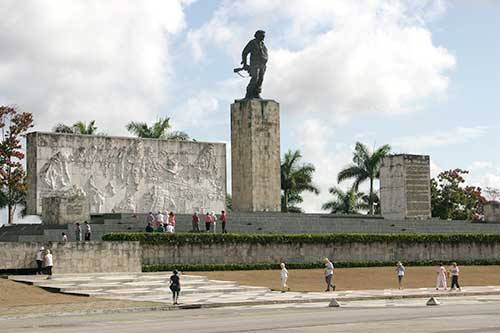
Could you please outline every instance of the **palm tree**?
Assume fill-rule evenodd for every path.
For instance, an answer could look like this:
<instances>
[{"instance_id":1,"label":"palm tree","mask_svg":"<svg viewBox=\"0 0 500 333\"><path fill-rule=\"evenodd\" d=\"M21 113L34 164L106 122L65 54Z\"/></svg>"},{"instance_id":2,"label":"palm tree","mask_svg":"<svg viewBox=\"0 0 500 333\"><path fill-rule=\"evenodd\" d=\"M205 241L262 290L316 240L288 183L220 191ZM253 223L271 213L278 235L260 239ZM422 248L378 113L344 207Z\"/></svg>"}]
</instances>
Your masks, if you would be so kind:
<instances>
[{"instance_id":1,"label":"palm tree","mask_svg":"<svg viewBox=\"0 0 500 333\"><path fill-rule=\"evenodd\" d=\"M353 164L349 165L340 171L337 178L339 183L348 179L354 179L353 187L357 190L360 184L369 179L369 205L370 215L374 214L373 196L374 192L373 184L375 179L379 177L379 171L382 158L390 152L391 148L389 145L384 145L376 150L372 154L364 144L357 142L353 156Z\"/></svg>"},{"instance_id":2,"label":"palm tree","mask_svg":"<svg viewBox=\"0 0 500 333\"><path fill-rule=\"evenodd\" d=\"M334 200L329 201L322 205L322 210L330 210L330 213L334 214L338 213L349 214L360 214L359 210L364 208L362 200L364 193L358 191L353 185L348 191L344 191L338 187L330 187L329 192L334 196Z\"/></svg>"},{"instance_id":3,"label":"palm tree","mask_svg":"<svg viewBox=\"0 0 500 333\"><path fill-rule=\"evenodd\" d=\"M179 131L168 131L171 127L170 122L170 118L159 118L150 128L146 122L131 122L126 125L126 129L130 132L138 137L143 138L159 138L164 139L181 141L185 141L189 140L189 136L185 132Z\"/></svg>"},{"instance_id":4,"label":"palm tree","mask_svg":"<svg viewBox=\"0 0 500 333\"><path fill-rule=\"evenodd\" d=\"M299 162L302 157L299 150L293 151L289 150L285 155L281 165L281 188L283 192L282 195L282 212L292 212L302 211L293 204L296 204L302 202L302 198L300 194L304 191L313 192L311 193L319 194L319 189L312 184L312 175L316 168L311 164L308 163L304 164L299 164Z\"/></svg>"},{"instance_id":5,"label":"palm tree","mask_svg":"<svg viewBox=\"0 0 500 333\"><path fill-rule=\"evenodd\" d=\"M57 124L53 129L54 132L59 133L79 134L88 135L95 135L97 130L97 126L95 126L95 120L92 120L87 124L81 121L76 122L71 126L61 123Z\"/></svg>"},{"instance_id":6,"label":"palm tree","mask_svg":"<svg viewBox=\"0 0 500 333\"><path fill-rule=\"evenodd\" d=\"M95 126L95 120L91 120L88 125L85 123L81 121L79 121L73 124L73 128L75 133L79 134L88 135L92 135L96 134L97 126Z\"/></svg>"}]
</instances>

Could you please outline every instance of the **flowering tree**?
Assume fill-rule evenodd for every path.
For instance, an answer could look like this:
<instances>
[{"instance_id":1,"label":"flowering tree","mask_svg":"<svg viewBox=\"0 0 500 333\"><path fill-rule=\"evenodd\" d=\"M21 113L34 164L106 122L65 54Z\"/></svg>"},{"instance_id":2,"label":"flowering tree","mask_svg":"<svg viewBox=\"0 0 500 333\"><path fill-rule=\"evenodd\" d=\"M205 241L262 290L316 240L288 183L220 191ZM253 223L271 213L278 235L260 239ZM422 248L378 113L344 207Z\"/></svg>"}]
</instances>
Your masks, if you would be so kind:
<instances>
[{"instance_id":1,"label":"flowering tree","mask_svg":"<svg viewBox=\"0 0 500 333\"><path fill-rule=\"evenodd\" d=\"M481 187L469 186L465 186L465 180L463 176L469 172L467 170L457 169L442 171L437 177L431 180L431 198L432 216L439 217L443 219L468 220L474 220L481 219L483 212L483 206L487 201L483 195Z\"/></svg>"},{"instance_id":2,"label":"flowering tree","mask_svg":"<svg viewBox=\"0 0 500 333\"><path fill-rule=\"evenodd\" d=\"M26 193L25 171L21 162L25 155L22 150L21 142L21 138L26 131L33 126L33 119L31 113L19 113L15 107L0 106L0 132L1 136L0 141L0 203L1 207L8 206L8 223L12 224L17 204L24 202Z\"/></svg>"}]
</instances>

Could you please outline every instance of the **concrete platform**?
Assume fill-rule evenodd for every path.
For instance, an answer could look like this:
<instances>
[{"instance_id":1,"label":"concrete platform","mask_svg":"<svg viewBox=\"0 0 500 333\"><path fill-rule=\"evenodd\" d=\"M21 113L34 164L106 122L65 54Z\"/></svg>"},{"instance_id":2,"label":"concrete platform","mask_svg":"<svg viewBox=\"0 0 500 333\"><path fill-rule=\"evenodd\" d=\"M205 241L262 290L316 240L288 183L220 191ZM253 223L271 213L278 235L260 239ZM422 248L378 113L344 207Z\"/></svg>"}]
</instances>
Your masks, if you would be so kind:
<instances>
[{"instance_id":1,"label":"concrete platform","mask_svg":"<svg viewBox=\"0 0 500 333\"><path fill-rule=\"evenodd\" d=\"M206 308L232 306L279 304L324 303L334 298L340 302L390 300L413 299L418 298L443 297L500 295L500 286L478 286L464 287L461 291L437 290L430 288L406 289L361 290L328 292L285 292L273 291L264 287L240 286L237 282L209 280L205 277L199 276L181 275L181 292L180 296L181 308ZM170 274L162 273L138 273L136 274L107 274L67 275L55 276L50 280L46 280L46 276L9 276L10 280L31 284L53 291L76 295L137 301L148 301L171 304L171 293L168 287L168 279Z\"/></svg>"}]
</instances>

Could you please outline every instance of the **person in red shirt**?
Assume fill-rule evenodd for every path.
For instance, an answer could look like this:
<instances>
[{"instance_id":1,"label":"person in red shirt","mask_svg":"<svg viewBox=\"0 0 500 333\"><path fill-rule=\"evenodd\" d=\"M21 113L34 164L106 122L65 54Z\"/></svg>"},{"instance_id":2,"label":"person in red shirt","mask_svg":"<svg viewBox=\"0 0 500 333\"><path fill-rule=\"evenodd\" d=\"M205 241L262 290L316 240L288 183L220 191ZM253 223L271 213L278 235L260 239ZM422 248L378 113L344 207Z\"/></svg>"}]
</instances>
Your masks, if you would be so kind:
<instances>
[{"instance_id":1,"label":"person in red shirt","mask_svg":"<svg viewBox=\"0 0 500 333\"><path fill-rule=\"evenodd\" d=\"M226 226L227 217L225 211L223 211L225 210L221 211L221 215L220 219L222 222L222 233L227 233Z\"/></svg>"},{"instance_id":2,"label":"person in red shirt","mask_svg":"<svg viewBox=\"0 0 500 333\"><path fill-rule=\"evenodd\" d=\"M199 217L198 212L195 212L192 217L192 224L193 232L200 232L199 225L200 218Z\"/></svg>"},{"instance_id":3,"label":"person in red shirt","mask_svg":"<svg viewBox=\"0 0 500 333\"><path fill-rule=\"evenodd\" d=\"M206 232L209 232L210 231L210 227L211 225L212 219L209 212L207 212L205 216L205 222Z\"/></svg>"}]
</instances>

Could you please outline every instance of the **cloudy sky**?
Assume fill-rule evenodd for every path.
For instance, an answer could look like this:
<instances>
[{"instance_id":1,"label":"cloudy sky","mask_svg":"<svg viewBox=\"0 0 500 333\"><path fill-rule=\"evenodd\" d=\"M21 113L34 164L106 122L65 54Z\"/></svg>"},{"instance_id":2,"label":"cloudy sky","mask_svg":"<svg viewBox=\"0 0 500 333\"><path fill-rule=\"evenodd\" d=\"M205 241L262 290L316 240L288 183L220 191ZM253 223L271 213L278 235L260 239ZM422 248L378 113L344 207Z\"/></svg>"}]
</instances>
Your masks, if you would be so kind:
<instances>
[{"instance_id":1,"label":"cloudy sky","mask_svg":"<svg viewBox=\"0 0 500 333\"><path fill-rule=\"evenodd\" d=\"M235 98L242 98L247 81L233 74L231 69L239 64L241 49L257 29L266 30L270 60L263 88L263 97L277 100L281 106L281 150L300 149L305 161L312 162L317 168L314 180L323 192L318 196L307 195L303 207L309 212L319 211L321 204L328 199L327 187L335 185L337 171L350 162L355 141L361 141L373 148L389 142L395 151L431 155L433 174L443 169L459 167L470 171L469 183L484 186L500 186L500 73L498 32L500 28L500 1L474 0L435 1L375 0L354 1L342 0L224 0L114 1L109 0L33 1L0 0L0 104L14 104L34 114L37 130L48 131L58 122L71 123L78 120L96 120L99 130L110 135L126 135L125 124L131 120L152 122L159 117L171 116L174 126L200 141L230 141L229 105Z\"/></svg>"}]
</instances>

